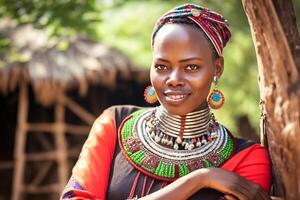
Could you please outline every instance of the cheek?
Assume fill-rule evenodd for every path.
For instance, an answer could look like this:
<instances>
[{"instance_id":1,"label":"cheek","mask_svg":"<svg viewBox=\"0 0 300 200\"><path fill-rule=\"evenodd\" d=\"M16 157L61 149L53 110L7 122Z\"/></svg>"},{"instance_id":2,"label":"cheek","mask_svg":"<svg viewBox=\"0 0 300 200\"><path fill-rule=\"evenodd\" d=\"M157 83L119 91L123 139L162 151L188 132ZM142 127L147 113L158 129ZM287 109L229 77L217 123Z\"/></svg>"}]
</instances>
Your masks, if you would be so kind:
<instances>
[{"instance_id":1,"label":"cheek","mask_svg":"<svg viewBox=\"0 0 300 200\"><path fill-rule=\"evenodd\" d=\"M160 76L158 76L158 75L155 71L155 70L151 68L150 73L150 80L152 85L156 91L157 92L159 91L162 86L162 82L164 81L162 81Z\"/></svg>"},{"instance_id":2,"label":"cheek","mask_svg":"<svg viewBox=\"0 0 300 200\"><path fill-rule=\"evenodd\" d=\"M155 90L159 101L163 98L163 91L165 86L164 83L164 78L160 75L159 75L153 70L151 70L150 73L150 79L151 83Z\"/></svg>"},{"instance_id":3,"label":"cheek","mask_svg":"<svg viewBox=\"0 0 300 200\"><path fill-rule=\"evenodd\" d=\"M199 93L208 93L208 92L210 89L212 81L212 76L208 75L202 76L204 75L200 75L196 77L195 76L192 80L191 78L190 84L193 89L194 90Z\"/></svg>"},{"instance_id":4,"label":"cheek","mask_svg":"<svg viewBox=\"0 0 300 200\"><path fill-rule=\"evenodd\" d=\"M154 67L151 67L150 72L150 79L152 86L156 87L154 86L156 85L158 81L157 82L157 77L156 73L153 68Z\"/></svg>"}]
</instances>

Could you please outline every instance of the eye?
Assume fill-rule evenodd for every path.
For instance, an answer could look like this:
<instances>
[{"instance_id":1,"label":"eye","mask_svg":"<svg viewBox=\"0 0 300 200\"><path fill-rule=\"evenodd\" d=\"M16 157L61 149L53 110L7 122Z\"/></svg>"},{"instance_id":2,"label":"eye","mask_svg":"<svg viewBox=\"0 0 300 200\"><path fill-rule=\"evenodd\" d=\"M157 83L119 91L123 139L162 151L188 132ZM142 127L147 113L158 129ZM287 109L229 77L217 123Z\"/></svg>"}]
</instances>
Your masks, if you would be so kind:
<instances>
[{"instance_id":1,"label":"eye","mask_svg":"<svg viewBox=\"0 0 300 200\"><path fill-rule=\"evenodd\" d=\"M166 65L158 64L157 63L154 67L156 71L166 71L168 69Z\"/></svg>"},{"instance_id":2,"label":"eye","mask_svg":"<svg viewBox=\"0 0 300 200\"><path fill-rule=\"evenodd\" d=\"M185 67L185 71L195 71L199 69L200 67L198 65L192 64L190 64Z\"/></svg>"}]
</instances>

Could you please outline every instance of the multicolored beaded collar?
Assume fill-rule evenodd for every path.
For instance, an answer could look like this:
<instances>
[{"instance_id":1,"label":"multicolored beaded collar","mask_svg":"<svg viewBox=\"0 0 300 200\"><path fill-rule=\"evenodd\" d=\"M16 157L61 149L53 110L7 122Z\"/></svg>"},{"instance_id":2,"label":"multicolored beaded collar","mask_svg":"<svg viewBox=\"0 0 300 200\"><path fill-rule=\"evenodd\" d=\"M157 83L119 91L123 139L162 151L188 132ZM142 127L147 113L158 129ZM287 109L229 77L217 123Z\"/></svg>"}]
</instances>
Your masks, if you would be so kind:
<instances>
[{"instance_id":1,"label":"multicolored beaded collar","mask_svg":"<svg viewBox=\"0 0 300 200\"><path fill-rule=\"evenodd\" d=\"M155 140L147 128L147 123L153 114L156 113L158 108L149 108L147 109L143 109L135 112L126 118L122 123L119 129L119 143L123 154L132 165L138 170L156 179L166 181L173 181L199 168L218 167L231 157L234 151L234 140L230 133L219 123L215 129L211 131L217 136L212 140L202 144L197 147L188 149L189 148L184 148L181 150L162 145Z\"/></svg>"}]
</instances>

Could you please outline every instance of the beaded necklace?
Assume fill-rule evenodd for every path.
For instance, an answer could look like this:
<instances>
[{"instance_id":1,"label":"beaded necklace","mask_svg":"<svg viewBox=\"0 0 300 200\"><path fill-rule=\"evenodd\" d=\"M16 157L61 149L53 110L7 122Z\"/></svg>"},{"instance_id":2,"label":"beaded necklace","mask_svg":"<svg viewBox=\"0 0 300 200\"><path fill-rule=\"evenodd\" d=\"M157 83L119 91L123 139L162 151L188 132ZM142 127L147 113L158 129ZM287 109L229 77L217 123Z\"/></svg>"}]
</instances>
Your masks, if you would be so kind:
<instances>
[{"instance_id":1,"label":"beaded necklace","mask_svg":"<svg viewBox=\"0 0 300 200\"><path fill-rule=\"evenodd\" d=\"M173 127L174 131L162 131L161 127L168 128L166 124L160 125L167 121L171 122L175 125L178 121L181 122L181 118L174 121L173 117L179 116L169 116L162 107L143 109L135 112L126 118L122 123L119 130L119 143L123 154L127 159L135 168L151 177L165 181L172 181L193 171L200 168L217 167L224 163L234 153L234 140L230 133L228 133L225 127L216 122L209 110L204 110L187 115L184 120L188 125L189 129L186 130L176 126ZM202 126L191 123L195 117ZM201 144L197 145L198 138L201 138ZM207 120L204 120L203 116L209 116ZM157 134L161 138L158 142ZM182 148L176 148L175 144L179 146ZM204 139L206 142L202 142L202 136ZM181 142L177 139L181 137ZM156 134L157 130L161 132ZM193 143L194 147L190 148ZM179 133L175 132L179 129ZM153 130L155 135L153 138ZM208 125L204 126L205 122ZM173 141L172 146L170 141ZM207 139L213 137L213 139Z\"/></svg>"}]
</instances>

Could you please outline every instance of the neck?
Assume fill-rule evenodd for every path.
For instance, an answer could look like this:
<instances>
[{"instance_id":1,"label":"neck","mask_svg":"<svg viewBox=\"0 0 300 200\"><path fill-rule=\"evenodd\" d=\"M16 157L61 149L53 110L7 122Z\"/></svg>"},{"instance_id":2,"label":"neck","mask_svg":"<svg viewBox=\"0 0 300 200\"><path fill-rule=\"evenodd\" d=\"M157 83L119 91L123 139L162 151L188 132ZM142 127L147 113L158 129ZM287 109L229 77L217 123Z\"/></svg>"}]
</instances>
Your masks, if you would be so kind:
<instances>
[{"instance_id":1,"label":"neck","mask_svg":"<svg viewBox=\"0 0 300 200\"><path fill-rule=\"evenodd\" d=\"M206 103L206 106L202 106L198 109L195 111L188 113L187 114L182 116L178 115L174 115L170 113L162 106L158 106L158 107L157 111L158 110L164 113L164 114L177 119L188 118L186 119L197 117L197 116L200 117L208 117L208 114L206 113L213 114L210 111L209 107L208 107ZM206 115L206 116L203 115L207 114Z\"/></svg>"},{"instance_id":2,"label":"neck","mask_svg":"<svg viewBox=\"0 0 300 200\"><path fill-rule=\"evenodd\" d=\"M173 115L169 113L161 106L159 106L156 111L156 117L158 121L158 124L166 133L175 137L186 138L190 138L202 135L215 121L213 114L211 113L209 108L208 107L204 109L196 111L189 113L184 116Z\"/></svg>"},{"instance_id":3,"label":"neck","mask_svg":"<svg viewBox=\"0 0 300 200\"><path fill-rule=\"evenodd\" d=\"M215 120L213 115L208 107L200 110L189 113L184 116L173 115L169 113L162 106L158 106L155 110L152 115L147 121L146 126L148 126L152 137L154 138L156 142L172 146L176 149L178 149L180 144L186 148L190 149L205 143L212 140L215 134L211 135L216 129L218 124ZM192 144L187 146L186 144ZM154 130L152 133L151 131Z\"/></svg>"}]
</instances>

